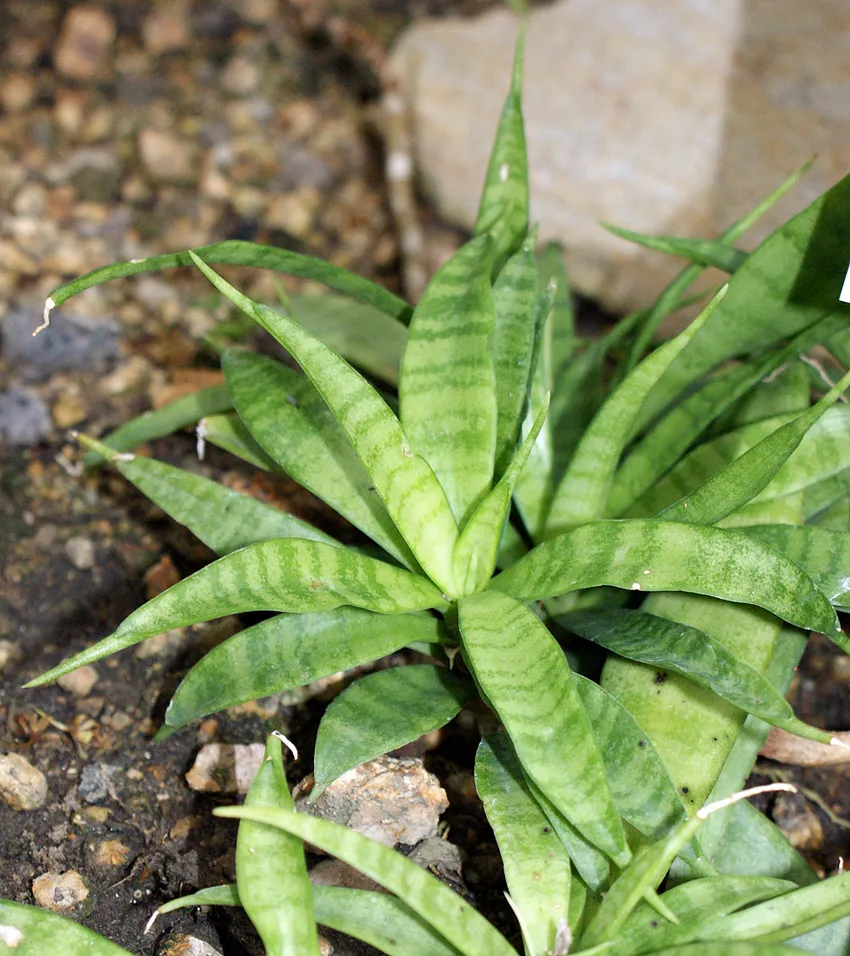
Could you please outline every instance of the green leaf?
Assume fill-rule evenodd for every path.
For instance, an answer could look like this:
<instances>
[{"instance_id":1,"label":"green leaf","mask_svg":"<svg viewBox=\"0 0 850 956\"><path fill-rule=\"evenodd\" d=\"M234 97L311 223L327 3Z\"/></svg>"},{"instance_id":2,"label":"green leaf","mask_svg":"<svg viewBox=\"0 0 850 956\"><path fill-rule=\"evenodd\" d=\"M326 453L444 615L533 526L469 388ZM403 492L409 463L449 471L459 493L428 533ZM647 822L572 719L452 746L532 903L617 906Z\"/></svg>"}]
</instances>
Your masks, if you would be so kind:
<instances>
[{"instance_id":1,"label":"green leaf","mask_svg":"<svg viewBox=\"0 0 850 956\"><path fill-rule=\"evenodd\" d=\"M796 885L788 881L765 877L724 875L695 880L670 889L660 897L679 920L679 925L659 920L656 912L647 904L639 905L622 927L617 943L617 956L635 956L642 953L650 953L667 946L681 945L699 937L702 926L748 905L792 890Z\"/></svg>"},{"instance_id":2,"label":"green leaf","mask_svg":"<svg viewBox=\"0 0 850 956\"><path fill-rule=\"evenodd\" d=\"M303 844L296 836L244 819L239 825L236 853L236 869L239 900L261 937L267 956L319 956L319 947L311 888L307 873ZM292 809L294 805L288 789L282 759L280 739L273 735L267 737L265 757L244 801L247 807L266 807Z\"/></svg>"},{"instance_id":3,"label":"green leaf","mask_svg":"<svg viewBox=\"0 0 850 956\"><path fill-rule=\"evenodd\" d=\"M122 452L129 451L145 443L172 433L196 422L208 415L229 411L233 406L227 386L217 385L184 396L156 410L146 412L115 429L102 439L103 444L116 451ZM103 457L93 450L82 459L85 466L90 467L102 461Z\"/></svg>"},{"instance_id":4,"label":"green leaf","mask_svg":"<svg viewBox=\"0 0 850 956\"><path fill-rule=\"evenodd\" d=\"M111 943L93 931L77 923L46 911L41 908L0 900L0 954L11 956L41 956L59 950L66 956L132 956L128 951Z\"/></svg>"},{"instance_id":5,"label":"green leaf","mask_svg":"<svg viewBox=\"0 0 850 956\"><path fill-rule=\"evenodd\" d=\"M719 472L714 474L683 499L667 508L660 516L664 520L685 521L712 525L751 501L769 485L780 469L800 446L807 433L850 385L850 372L839 383L811 408L766 437Z\"/></svg>"},{"instance_id":6,"label":"green leaf","mask_svg":"<svg viewBox=\"0 0 850 956\"><path fill-rule=\"evenodd\" d=\"M473 235L492 234L497 241L499 266L518 250L525 237L529 219L529 179L522 105L522 86L524 31L521 27L515 50L511 86L504 104L489 162Z\"/></svg>"},{"instance_id":7,"label":"green leaf","mask_svg":"<svg viewBox=\"0 0 850 956\"><path fill-rule=\"evenodd\" d=\"M579 442L562 481L555 491L546 524L545 535L549 537L602 516L609 491L622 452L632 434L635 422L646 397L677 355L688 345L723 297L722 291L684 332L654 352L636 368L608 399L596 415Z\"/></svg>"},{"instance_id":8,"label":"green leaf","mask_svg":"<svg viewBox=\"0 0 850 956\"><path fill-rule=\"evenodd\" d=\"M758 904L740 913L725 916L700 929L699 938L706 940L740 940L757 939L762 942L775 943L794 938L801 934L818 928L850 914L850 874L844 873Z\"/></svg>"},{"instance_id":9,"label":"green leaf","mask_svg":"<svg viewBox=\"0 0 850 956\"><path fill-rule=\"evenodd\" d=\"M192 908L207 905L236 906L241 905L237 887L235 883L204 888L194 893L177 898L161 905L156 911L158 915L164 915L182 908Z\"/></svg>"},{"instance_id":10,"label":"green leaf","mask_svg":"<svg viewBox=\"0 0 850 956\"><path fill-rule=\"evenodd\" d=\"M318 337L352 364L385 382L396 386L406 335L405 325L385 312L367 304L353 301L348 297L331 293L319 294L297 294L290 297L292 311L299 324Z\"/></svg>"},{"instance_id":11,"label":"green leaf","mask_svg":"<svg viewBox=\"0 0 850 956\"><path fill-rule=\"evenodd\" d=\"M497 399L497 414L495 460L495 474L500 477L509 465L517 446L528 399L528 388L532 370L538 297L537 267L534 252L536 234L531 233L501 271L492 289L495 313L494 327L489 346L493 362Z\"/></svg>"},{"instance_id":12,"label":"green leaf","mask_svg":"<svg viewBox=\"0 0 850 956\"><path fill-rule=\"evenodd\" d=\"M409 567L416 567L415 559L392 521L371 480L347 438L320 395L306 377L270 359L235 350L223 355L223 367L238 412L260 445L289 476L318 497Z\"/></svg>"},{"instance_id":13,"label":"green leaf","mask_svg":"<svg viewBox=\"0 0 850 956\"><path fill-rule=\"evenodd\" d=\"M701 816L696 815L677 826L662 839L638 851L627 868L623 871L604 896L597 910L585 929L581 939L583 950L616 939L623 924L648 891L653 891L660 883L673 860L683 847L692 839L702 822Z\"/></svg>"},{"instance_id":14,"label":"green leaf","mask_svg":"<svg viewBox=\"0 0 850 956\"><path fill-rule=\"evenodd\" d=\"M553 286L555 294L550 322L550 359L551 379L547 384L547 388L554 390L555 384L560 382L574 355L578 343L575 326L575 318L570 284L566 269L564 247L556 242L548 242L538 255L539 287L542 289Z\"/></svg>"},{"instance_id":15,"label":"green leaf","mask_svg":"<svg viewBox=\"0 0 850 956\"><path fill-rule=\"evenodd\" d=\"M470 682L454 675L445 668L432 665L410 665L380 671L360 678L333 700L320 722L316 743L314 767L315 784L310 798L315 799L337 777L367 761L401 747L446 724L457 715L474 691Z\"/></svg>"},{"instance_id":16,"label":"green leaf","mask_svg":"<svg viewBox=\"0 0 850 956\"><path fill-rule=\"evenodd\" d=\"M513 460L495 487L490 491L473 512L456 543L453 558L453 574L459 594L468 594L484 588L491 576L496 565L500 543L510 509L512 492L542 428L549 406L547 394L544 399L531 430L516 453Z\"/></svg>"},{"instance_id":17,"label":"green leaf","mask_svg":"<svg viewBox=\"0 0 850 956\"><path fill-rule=\"evenodd\" d=\"M72 670L137 643L146 638L175 628L255 609L300 612L329 610L346 604L388 614L445 606L440 592L426 579L380 561L318 542L288 538L261 542L232 553L179 582L132 613L113 634L30 682L32 687L42 685Z\"/></svg>"},{"instance_id":18,"label":"green leaf","mask_svg":"<svg viewBox=\"0 0 850 956\"><path fill-rule=\"evenodd\" d=\"M410 306L394 294L372 282L322 260L276 247L266 246L239 240L229 240L195 249L194 253L206 263L237 265L267 269L298 277L314 280L369 305L403 322L409 320ZM60 307L65 301L87 289L118 278L193 264L193 252L180 252L101 267L55 289L48 300L52 308Z\"/></svg>"},{"instance_id":19,"label":"green leaf","mask_svg":"<svg viewBox=\"0 0 850 956\"><path fill-rule=\"evenodd\" d=\"M464 655L483 694L504 724L524 771L543 793L586 839L623 866L630 856L620 820L605 774L603 761L565 655L545 626L530 610L506 595L488 591L462 598L457 606Z\"/></svg>"},{"instance_id":20,"label":"green leaf","mask_svg":"<svg viewBox=\"0 0 850 956\"><path fill-rule=\"evenodd\" d=\"M655 951L653 956L800 956L797 949L776 944L766 944L758 942L715 943L709 942L699 942Z\"/></svg>"},{"instance_id":21,"label":"green leaf","mask_svg":"<svg viewBox=\"0 0 850 956\"><path fill-rule=\"evenodd\" d=\"M491 487L496 447L497 401L493 362L488 346L494 327L494 303L489 280L494 249L491 239L485 235L472 240L455 253L430 281L412 317L403 360L399 393L402 423L412 449L430 464L445 492L456 520L461 523Z\"/></svg>"},{"instance_id":22,"label":"green leaf","mask_svg":"<svg viewBox=\"0 0 850 956\"><path fill-rule=\"evenodd\" d=\"M787 558L743 535L716 528L649 520L591 522L539 545L493 580L490 587L507 593L521 601L534 601L580 589L605 585L644 591L689 591L762 607L792 624L834 636L840 633L833 608L807 575Z\"/></svg>"},{"instance_id":23,"label":"green leaf","mask_svg":"<svg viewBox=\"0 0 850 956\"><path fill-rule=\"evenodd\" d=\"M516 952L497 930L460 897L427 872L400 854L358 833L323 819L280 809L239 807L225 807L214 810L218 816L251 820L281 829L298 836L359 870L396 895L432 927L466 956L516 956Z\"/></svg>"},{"instance_id":24,"label":"green leaf","mask_svg":"<svg viewBox=\"0 0 850 956\"><path fill-rule=\"evenodd\" d=\"M570 859L557 835L525 784L520 765L506 734L496 734L483 739L478 748L475 763L475 784L499 846L512 906L520 923L528 956L546 956L554 950L559 927L568 917L571 877Z\"/></svg>"},{"instance_id":25,"label":"green leaf","mask_svg":"<svg viewBox=\"0 0 850 956\"><path fill-rule=\"evenodd\" d=\"M385 893L332 886L313 886L313 896L317 919L320 924L361 940L390 956L465 956L441 936L424 920L400 900Z\"/></svg>"},{"instance_id":26,"label":"green leaf","mask_svg":"<svg viewBox=\"0 0 850 956\"><path fill-rule=\"evenodd\" d=\"M710 240L648 235L621 228L605 222L601 222L602 227L617 236L644 247L670 255L689 259L699 267L714 267L728 273L734 273L746 260L749 254L721 240Z\"/></svg>"},{"instance_id":27,"label":"green leaf","mask_svg":"<svg viewBox=\"0 0 850 956\"><path fill-rule=\"evenodd\" d=\"M196 263L215 287L274 336L294 357L323 398L348 437L371 479L393 522L426 572L447 593L452 593L451 554L458 531L445 494L430 466L413 450L396 417L378 393L338 355L287 317L265 306L256 304L236 290L195 257Z\"/></svg>"},{"instance_id":28,"label":"green leaf","mask_svg":"<svg viewBox=\"0 0 850 956\"><path fill-rule=\"evenodd\" d=\"M237 413L207 416L199 421L196 431L199 443L208 442L265 471L282 472L280 466L264 452Z\"/></svg>"},{"instance_id":29,"label":"green leaf","mask_svg":"<svg viewBox=\"0 0 850 956\"><path fill-rule=\"evenodd\" d=\"M386 615L349 607L309 614L286 614L273 617L238 633L213 649L194 665L177 688L166 712L165 721L168 726L177 727L233 705L293 689L338 672L387 656L410 642L439 643L444 639L444 627L438 619L426 614Z\"/></svg>"},{"instance_id":30,"label":"green leaf","mask_svg":"<svg viewBox=\"0 0 850 956\"><path fill-rule=\"evenodd\" d=\"M699 629L647 613L622 609L611 609L579 612L557 617L558 622L583 638L592 641L619 656L681 675L713 692L729 703L791 733L827 744L833 739L829 733L810 726L797 719L790 704L757 669L736 657L721 643Z\"/></svg>"},{"instance_id":31,"label":"green leaf","mask_svg":"<svg viewBox=\"0 0 850 956\"><path fill-rule=\"evenodd\" d=\"M625 707L595 682L574 674L579 693L599 748L614 801L621 816L639 832L653 839L659 838L684 817L684 806L673 782L652 741Z\"/></svg>"},{"instance_id":32,"label":"green leaf","mask_svg":"<svg viewBox=\"0 0 850 956\"><path fill-rule=\"evenodd\" d=\"M845 225L850 205L850 176L845 178L771 235L753 252L730 280L728 293L690 349L680 355L667 372L645 407L642 420L647 422L685 388L715 366L737 355L752 354L794 335L827 316L847 314L847 306L838 300L846 269Z\"/></svg>"},{"instance_id":33,"label":"green leaf","mask_svg":"<svg viewBox=\"0 0 850 956\"><path fill-rule=\"evenodd\" d=\"M837 473L815 484L806 487L804 497L804 515L807 523L813 521L827 509L850 496L850 466Z\"/></svg>"},{"instance_id":34,"label":"green leaf","mask_svg":"<svg viewBox=\"0 0 850 956\"><path fill-rule=\"evenodd\" d=\"M850 608L850 575L850 534L818 526L768 525L754 525L740 530L787 556L804 570L836 607L846 610Z\"/></svg>"},{"instance_id":35,"label":"green leaf","mask_svg":"<svg viewBox=\"0 0 850 956\"><path fill-rule=\"evenodd\" d=\"M220 555L224 555L253 543L273 538L292 537L304 538L339 547L337 541L300 519L189 471L171 466L157 460L112 452L106 445L82 435L78 439L105 459L109 455L117 470L153 502L175 520L189 528L205 545Z\"/></svg>"}]
</instances>

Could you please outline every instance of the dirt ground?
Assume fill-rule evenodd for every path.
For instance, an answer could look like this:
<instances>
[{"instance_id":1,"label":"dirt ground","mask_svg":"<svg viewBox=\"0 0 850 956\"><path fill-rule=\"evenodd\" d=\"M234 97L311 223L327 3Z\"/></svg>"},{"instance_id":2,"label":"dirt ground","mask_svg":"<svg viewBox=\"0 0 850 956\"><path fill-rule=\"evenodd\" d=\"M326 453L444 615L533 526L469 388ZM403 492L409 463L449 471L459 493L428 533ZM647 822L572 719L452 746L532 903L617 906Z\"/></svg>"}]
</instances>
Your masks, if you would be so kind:
<instances>
[{"instance_id":1,"label":"dirt ground","mask_svg":"<svg viewBox=\"0 0 850 956\"><path fill-rule=\"evenodd\" d=\"M167 952L175 933L189 933L224 955L262 952L244 916L233 910L188 909L161 919L146 937L142 931L155 907L179 895L233 879L235 826L210 816L211 809L236 797L191 790L184 777L204 742L257 743L274 729L298 739L303 758L289 769L294 783L310 772L311 746L324 703L280 696L229 710L157 744L152 743L171 689L202 652L240 626L230 619L157 639L97 664L94 684L21 691L21 683L108 633L143 600L210 559L211 554L108 469L79 474L68 428L98 435L152 406L220 380L214 356L201 337L230 313L188 271L114 283L72 300L48 335L30 339L45 297L57 284L102 264L232 238L256 239L319 255L398 289L398 244L381 173L381 143L370 114L381 84L361 47L341 36L337 24L357 23L381 49L407 21L427 14L470 13L484 5L478 0L344 0L330 11L310 0L295 4L265 0L81 3L0 1L0 424L0 754L19 754L47 776L48 798L38 810L15 810L0 800L0 897L33 903L33 882L45 875L77 872L88 894L67 912L139 956ZM496 850L469 785L474 740L460 723L425 760L449 792L448 837L463 849L465 889L478 905L500 907L502 885ZM850 793L844 768L790 773L808 789L798 802L781 804L777 817L823 874L834 871L850 849ZM284 479L263 477L213 448L199 464L191 434L153 442L149 452L275 501L332 533L354 539L315 499ZM835 730L850 728L849 669L824 640L813 640L794 692L800 717ZM461 240L456 231L431 221L428 231L436 250L448 251ZM235 273L245 290L270 299L275 291L266 275ZM363 951L337 942L337 954Z\"/></svg>"}]
</instances>

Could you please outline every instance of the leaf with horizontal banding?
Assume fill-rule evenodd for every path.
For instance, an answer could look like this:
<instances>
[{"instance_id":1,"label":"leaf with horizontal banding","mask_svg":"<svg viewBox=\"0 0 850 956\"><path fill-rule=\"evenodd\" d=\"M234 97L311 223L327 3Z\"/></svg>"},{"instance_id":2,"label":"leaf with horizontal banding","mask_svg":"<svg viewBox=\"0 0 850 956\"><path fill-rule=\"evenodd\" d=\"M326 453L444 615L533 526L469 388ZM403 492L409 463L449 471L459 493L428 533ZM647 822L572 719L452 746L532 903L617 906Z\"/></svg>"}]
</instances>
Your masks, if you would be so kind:
<instances>
[{"instance_id":1,"label":"leaf with horizontal banding","mask_svg":"<svg viewBox=\"0 0 850 956\"><path fill-rule=\"evenodd\" d=\"M346 436L321 396L306 377L270 359L242 351L225 352L222 363L236 408L250 432L267 454L291 477L318 497L405 564L415 567L416 563L402 535L398 532L372 482Z\"/></svg>"},{"instance_id":2,"label":"leaf with horizontal banding","mask_svg":"<svg viewBox=\"0 0 850 956\"><path fill-rule=\"evenodd\" d=\"M618 936L616 947L618 956L635 956L667 946L680 945L697 938L702 926L750 904L786 893L796 885L786 880L755 876L720 875L690 881L667 891L660 897L679 920L679 925L659 920L656 912L647 904L640 904L624 924Z\"/></svg>"},{"instance_id":3,"label":"leaf with horizontal banding","mask_svg":"<svg viewBox=\"0 0 850 956\"><path fill-rule=\"evenodd\" d=\"M536 240L536 230L526 238L521 247L506 263L492 288L495 320L489 345L494 370L497 400L497 413L495 459L495 476L500 477L508 467L518 444L522 422L528 402L529 380L532 372L538 303L538 281L534 247Z\"/></svg>"},{"instance_id":4,"label":"leaf with horizontal banding","mask_svg":"<svg viewBox=\"0 0 850 956\"><path fill-rule=\"evenodd\" d=\"M735 272L747 259L748 253L738 249L721 240L711 240L648 235L621 228L605 222L601 222L602 227L619 237L652 250L687 259L699 266L706 267L714 267L730 274Z\"/></svg>"},{"instance_id":5,"label":"leaf with horizontal banding","mask_svg":"<svg viewBox=\"0 0 850 956\"><path fill-rule=\"evenodd\" d=\"M630 856L619 816L604 771L604 764L564 653L541 621L529 609L506 595L488 591L462 598L458 604L459 623L464 655L484 695L505 726L523 770L553 804L584 837L622 866Z\"/></svg>"},{"instance_id":6,"label":"leaf with horizontal banding","mask_svg":"<svg viewBox=\"0 0 850 956\"><path fill-rule=\"evenodd\" d=\"M469 904L425 870L399 853L356 832L326 820L281 809L238 807L224 807L214 810L217 816L252 820L281 829L298 836L357 869L400 898L411 909L466 956L517 956L516 952L499 932Z\"/></svg>"},{"instance_id":7,"label":"leaf with horizontal banding","mask_svg":"<svg viewBox=\"0 0 850 956\"><path fill-rule=\"evenodd\" d=\"M793 624L834 636L840 633L833 608L808 576L795 564L776 551L740 534L717 528L658 521L636 520L592 522L542 543L491 581L490 587L509 594L521 601L534 601L580 589L608 585L633 590L656 591L687 591L760 606Z\"/></svg>"},{"instance_id":8,"label":"leaf with horizontal banding","mask_svg":"<svg viewBox=\"0 0 850 956\"><path fill-rule=\"evenodd\" d=\"M254 543L272 538L297 537L339 546L339 542L300 519L189 471L149 458L112 454L112 462L119 472L171 517L188 528L211 550L223 555ZM81 435L79 441L105 458L111 451L106 445Z\"/></svg>"},{"instance_id":9,"label":"leaf with horizontal banding","mask_svg":"<svg viewBox=\"0 0 850 956\"><path fill-rule=\"evenodd\" d=\"M478 505L463 530L455 545L453 557L453 575L459 594L468 594L482 589L490 578L495 567L500 543L510 508L512 492L534 445L545 420L549 405L547 394L544 399L531 430L516 453L511 463L497 484Z\"/></svg>"},{"instance_id":10,"label":"leaf with horizontal banding","mask_svg":"<svg viewBox=\"0 0 850 956\"><path fill-rule=\"evenodd\" d=\"M807 487L804 491L804 520L808 523L813 521L826 510L845 498L850 497L850 466L828 478Z\"/></svg>"},{"instance_id":11,"label":"leaf with horizontal banding","mask_svg":"<svg viewBox=\"0 0 850 956\"><path fill-rule=\"evenodd\" d=\"M461 524L491 487L496 447L497 397L493 363L489 345L494 326L494 304L490 281L494 246L488 235L482 235L460 248L431 280L413 314L404 354L399 391L402 424L413 451L423 457L434 471L445 492L456 520Z\"/></svg>"},{"instance_id":12,"label":"leaf with horizontal banding","mask_svg":"<svg viewBox=\"0 0 850 956\"><path fill-rule=\"evenodd\" d=\"M200 420L196 430L199 444L206 442L220 448L265 471L282 472L281 467L262 449L238 414L234 412L230 414L223 414L208 416Z\"/></svg>"},{"instance_id":13,"label":"leaf with horizontal banding","mask_svg":"<svg viewBox=\"0 0 850 956\"><path fill-rule=\"evenodd\" d=\"M285 249L238 240L229 240L195 249L194 254L201 257L205 263L247 266L265 269L316 281L367 304L403 322L409 319L411 308L405 301L375 283L322 260ZM50 298L56 307L60 307L64 302L88 288L119 278L193 264L192 252L179 252L114 264L96 269L52 291Z\"/></svg>"},{"instance_id":14,"label":"leaf with horizontal banding","mask_svg":"<svg viewBox=\"0 0 850 956\"><path fill-rule=\"evenodd\" d=\"M641 421L647 422L686 388L711 369L736 355L753 354L791 337L829 315L847 316L848 306L838 299L847 267L845 225L850 207L850 180L848 176L768 237L749 257L730 280L728 293L690 349L680 355L663 377L644 409Z\"/></svg>"},{"instance_id":15,"label":"leaf with horizontal banding","mask_svg":"<svg viewBox=\"0 0 850 956\"><path fill-rule=\"evenodd\" d=\"M850 534L818 526L777 525L755 525L742 528L742 532L781 552L801 567L813 580L834 606L844 609L850 609Z\"/></svg>"},{"instance_id":16,"label":"leaf with horizontal banding","mask_svg":"<svg viewBox=\"0 0 850 956\"><path fill-rule=\"evenodd\" d=\"M525 237L529 219L529 178L522 104L522 86L524 31L522 27L516 45L511 84L503 108L489 162L474 229L474 235L493 234L497 244L499 265L518 250Z\"/></svg>"},{"instance_id":17,"label":"leaf with horizontal banding","mask_svg":"<svg viewBox=\"0 0 850 956\"><path fill-rule=\"evenodd\" d=\"M554 493L546 523L545 536L550 537L603 515L609 491L620 457L630 437L642 404L660 377L679 353L689 344L722 298L722 290L697 319L681 334L651 354L628 376L603 405L584 433L575 451L564 476Z\"/></svg>"},{"instance_id":18,"label":"leaf with horizontal banding","mask_svg":"<svg viewBox=\"0 0 850 956\"><path fill-rule=\"evenodd\" d=\"M412 448L398 420L379 394L339 356L284 315L245 297L195 257L197 264L214 286L274 336L292 354L329 407L351 443L370 477L392 520L426 573L448 594L452 594L451 555L458 532L446 495L429 464Z\"/></svg>"},{"instance_id":19,"label":"leaf with horizontal banding","mask_svg":"<svg viewBox=\"0 0 850 956\"><path fill-rule=\"evenodd\" d=\"M475 786L498 844L512 905L520 923L528 956L546 956L553 951L560 923L568 918L571 877L570 857L525 783L520 764L505 733L484 737L478 748L475 763Z\"/></svg>"},{"instance_id":20,"label":"leaf with horizontal banding","mask_svg":"<svg viewBox=\"0 0 850 956\"><path fill-rule=\"evenodd\" d=\"M443 726L456 716L475 690L472 684L444 668L433 665L411 665L378 671L360 678L343 691L328 707L320 723L316 741L314 768L315 785L311 793L312 801L337 777L367 761L406 745ZM396 616L396 625L402 632L405 620Z\"/></svg>"},{"instance_id":21,"label":"leaf with horizontal banding","mask_svg":"<svg viewBox=\"0 0 850 956\"><path fill-rule=\"evenodd\" d=\"M559 616L558 622L574 633L603 647L618 656L679 674L710 690L729 703L791 733L827 744L831 741L831 734L808 725L797 719L790 704L756 668L737 658L720 642L701 630L644 612L621 609L583 611Z\"/></svg>"},{"instance_id":22,"label":"leaf with horizontal banding","mask_svg":"<svg viewBox=\"0 0 850 956\"><path fill-rule=\"evenodd\" d=\"M686 521L695 523L714 524L752 501L767 488L783 466L799 448L810 430L836 401L850 384L850 372L814 406L767 436L720 471L708 478L689 495L664 510L659 516L662 520ZM799 459L794 469L798 474L805 471L808 462ZM845 438L850 438L850 431L845 433ZM774 493L769 497L782 497Z\"/></svg>"},{"instance_id":23,"label":"leaf with horizontal banding","mask_svg":"<svg viewBox=\"0 0 850 956\"><path fill-rule=\"evenodd\" d=\"M112 943L88 928L70 919L51 913L40 907L21 904L6 900L0 900L0 954L11 956L43 956L47 953L59 951L69 956L132 956L128 951Z\"/></svg>"},{"instance_id":24,"label":"leaf with horizontal banding","mask_svg":"<svg viewBox=\"0 0 850 956\"><path fill-rule=\"evenodd\" d=\"M229 411L233 405L226 385L215 385L184 396L158 409L146 412L122 425L103 438L103 443L115 451L129 451L145 443L172 433L193 424L208 415ZM82 461L86 467L91 467L104 459L96 452L91 450Z\"/></svg>"},{"instance_id":25,"label":"leaf with horizontal banding","mask_svg":"<svg viewBox=\"0 0 850 956\"><path fill-rule=\"evenodd\" d=\"M290 538L263 541L227 555L171 587L132 613L113 634L40 676L30 686L41 685L79 667L165 631L235 613L259 610L299 612L321 611L349 605L389 614L446 606L440 591L428 579L369 557L319 542Z\"/></svg>"},{"instance_id":26,"label":"leaf with horizontal banding","mask_svg":"<svg viewBox=\"0 0 850 956\"><path fill-rule=\"evenodd\" d=\"M427 614L386 615L352 607L343 607L332 610L302 614L279 615L243 630L214 648L192 667L178 686L165 714L166 725L175 728L228 707L306 685L327 676L383 657L410 643L437 644L447 639L444 626L439 619Z\"/></svg>"},{"instance_id":27,"label":"leaf with horizontal banding","mask_svg":"<svg viewBox=\"0 0 850 956\"><path fill-rule=\"evenodd\" d=\"M236 869L239 900L260 936L267 956L319 956L319 944L310 882L308 877L303 844L298 838L282 831L244 819L239 825L236 849ZM288 788L282 761L281 740L272 734L266 741L265 756L245 799L245 806L292 809L294 805Z\"/></svg>"}]
</instances>

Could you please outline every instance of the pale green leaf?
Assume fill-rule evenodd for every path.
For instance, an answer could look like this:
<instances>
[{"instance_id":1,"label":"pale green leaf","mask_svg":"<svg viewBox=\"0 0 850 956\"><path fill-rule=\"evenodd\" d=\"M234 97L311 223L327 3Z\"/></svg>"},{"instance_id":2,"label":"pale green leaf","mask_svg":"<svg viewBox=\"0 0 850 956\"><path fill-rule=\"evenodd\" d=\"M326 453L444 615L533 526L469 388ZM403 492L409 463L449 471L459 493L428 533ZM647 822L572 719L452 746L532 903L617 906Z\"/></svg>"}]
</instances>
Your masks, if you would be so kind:
<instances>
[{"instance_id":1,"label":"pale green leaf","mask_svg":"<svg viewBox=\"0 0 850 956\"><path fill-rule=\"evenodd\" d=\"M703 267L714 267L731 274L735 272L746 260L748 253L738 249L723 240L711 240L649 235L629 230L601 221L602 226L615 235L641 246L670 255L688 259L696 265Z\"/></svg>"},{"instance_id":2,"label":"pale green leaf","mask_svg":"<svg viewBox=\"0 0 850 956\"><path fill-rule=\"evenodd\" d=\"M199 421L196 430L199 445L203 448L203 443L208 442L265 471L282 472L281 468L260 446L237 413L207 416Z\"/></svg>"},{"instance_id":3,"label":"pale green leaf","mask_svg":"<svg viewBox=\"0 0 850 956\"><path fill-rule=\"evenodd\" d=\"M20 904L0 899L0 955L5 956L41 956L59 951L65 956L132 956L128 951L111 943L93 931L71 920L51 913L40 907Z\"/></svg>"}]
</instances>

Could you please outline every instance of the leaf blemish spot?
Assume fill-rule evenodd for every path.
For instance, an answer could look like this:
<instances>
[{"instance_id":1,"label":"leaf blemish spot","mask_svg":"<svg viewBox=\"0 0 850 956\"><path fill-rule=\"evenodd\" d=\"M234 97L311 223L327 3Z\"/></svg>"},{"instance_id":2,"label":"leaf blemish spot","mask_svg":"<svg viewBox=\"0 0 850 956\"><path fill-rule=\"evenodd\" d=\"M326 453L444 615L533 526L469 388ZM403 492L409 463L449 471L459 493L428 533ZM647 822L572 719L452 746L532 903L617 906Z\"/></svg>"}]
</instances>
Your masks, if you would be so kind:
<instances>
[{"instance_id":1,"label":"leaf blemish spot","mask_svg":"<svg viewBox=\"0 0 850 956\"><path fill-rule=\"evenodd\" d=\"M500 166L499 172L499 176L500 182L505 183L508 179L510 171L509 164L505 163Z\"/></svg>"},{"instance_id":2,"label":"leaf blemish spot","mask_svg":"<svg viewBox=\"0 0 850 956\"><path fill-rule=\"evenodd\" d=\"M631 586L632 591L633 590L641 590L641 586L639 582L633 582Z\"/></svg>"}]
</instances>

